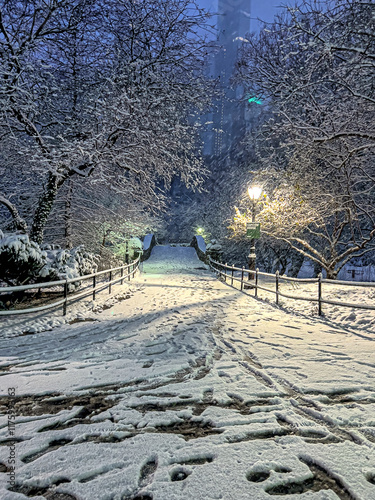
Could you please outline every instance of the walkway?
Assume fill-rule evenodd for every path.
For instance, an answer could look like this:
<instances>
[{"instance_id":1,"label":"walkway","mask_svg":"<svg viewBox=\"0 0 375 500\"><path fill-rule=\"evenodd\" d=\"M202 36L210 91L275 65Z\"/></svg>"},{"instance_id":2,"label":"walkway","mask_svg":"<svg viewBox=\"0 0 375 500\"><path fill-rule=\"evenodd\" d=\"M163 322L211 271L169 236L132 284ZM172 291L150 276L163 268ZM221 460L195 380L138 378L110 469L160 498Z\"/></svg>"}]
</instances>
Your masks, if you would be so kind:
<instances>
[{"instance_id":1,"label":"walkway","mask_svg":"<svg viewBox=\"0 0 375 500\"><path fill-rule=\"evenodd\" d=\"M2 394L15 387L16 397L3 398L3 412L16 408L16 493L8 492L6 469L10 446L0 446L0 499L28 498L37 494L49 499L226 500L262 500L277 495L288 500L300 495L305 499L344 499L373 500L375 496L375 371L374 336L352 333L332 327L317 319L310 321L249 297L217 280L198 259L191 248L156 247L149 261L144 263L141 275L128 285L132 291L108 309L87 316L84 321L32 335L10 337L0 341ZM11 438L6 414L1 420L1 439L5 445Z\"/></svg>"}]
</instances>

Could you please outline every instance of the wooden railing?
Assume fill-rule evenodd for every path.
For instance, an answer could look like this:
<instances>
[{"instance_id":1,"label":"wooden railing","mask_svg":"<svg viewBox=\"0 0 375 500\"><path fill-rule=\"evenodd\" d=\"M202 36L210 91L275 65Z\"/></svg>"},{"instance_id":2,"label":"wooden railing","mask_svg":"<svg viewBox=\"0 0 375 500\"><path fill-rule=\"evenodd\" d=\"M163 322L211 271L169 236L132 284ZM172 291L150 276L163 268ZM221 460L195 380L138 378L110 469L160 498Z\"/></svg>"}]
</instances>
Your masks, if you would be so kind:
<instances>
[{"instance_id":1,"label":"wooden railing","mask_svg":"<svg viewBox=\"0 0 375 500\"><path fill-rule=\"evenodd\" d=\"M322 304L327 304L362 309L375 310L375 305L350 303L326 299L324 299L322 294L323 284L365 287L375 288L375 283L369 282L360 282L324 279L321 272L317 278L294 278L280 275L278 271L274 274L262 272L258 269L254 270L245 269L244 267L240 268L221 263L209 258L209 265L218 275L222 276L225 281L230 280L231 286L235 282L240 282L240 290L249 289L253 290L256 298L258 295L258 290L263 290L275 294L275 302L279 305L279 297L283 297L296 300L301 300L318 303L318 314L322 316ZM280 280L298 283L317 283L316 297L306 297L299 295L286 294L280 290ZM259 276L272 277L275 281L275 287L271 289L259 284ZM248 278L252 275L252 279Z\"/></svg>"},{"instance_id":2,"label":"wooden railing","mask_svg":"<svg viewBox=\"0 0 375 500\"><path fill-rule=\"evenodd\" d=\"M66 315L68 303L74 302L92 294L92 299L96 300L96 294L105 289L108 288L110 295L112 292L112 285L119 283L123 284L123 280L132 278L139 267L140 258L137 258L135 261L120 267L113 268L75 278L49 282L18 286L0 287L0 293L6 293L19 292L34 289L38 289L49 288L58 286L62 287L62 298L44 305L22 309L0 310L0 316L4 316L17 315L38 312L54 308L61 305L63 310L63 315ZM75 293L69 293L69 285L86 281L92 280L91 286L86 286L85 289ZM100 282L97 278L106 276L108 274L108 280Z\"/></svg>"}]
</instances>

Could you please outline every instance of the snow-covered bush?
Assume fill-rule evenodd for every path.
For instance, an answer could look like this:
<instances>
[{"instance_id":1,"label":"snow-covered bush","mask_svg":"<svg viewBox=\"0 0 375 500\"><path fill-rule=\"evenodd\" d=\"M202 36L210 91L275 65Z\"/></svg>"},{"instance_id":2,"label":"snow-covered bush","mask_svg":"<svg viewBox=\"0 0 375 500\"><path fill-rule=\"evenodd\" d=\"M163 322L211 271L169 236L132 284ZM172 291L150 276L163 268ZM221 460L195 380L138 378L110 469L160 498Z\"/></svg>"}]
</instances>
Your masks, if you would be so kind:
<instances>
[{"instance_id":1,"label":"snow-covered bush","mask_svg":"<svg viewBox=\"0 0 375 500\"><path fill-rule=\"evenodd\" d=\"M41 271L47 262L47 255L45 251L42 251L38 244L30 240L28 235L24 234L10 233L4 233L0 230L0 279L8 284L13 285L23 284L34 281L39 277Z\"/></svg>"},{"instance_id":2,"label":"snow-covered bush","mask_svg":"<svg viewBox=\"0 0 375 500\"><path fill-rule=\"evenodd\" d=\"M43 248L46 253L46 264L41 271L40 276L49 280L71 279L96 272L98 265L99 257L85 250L83 245L82 245L72 249L63 249L52 246L43 246Z\"/></svg>"},{"instance_id":3,"label":"snow-covered bush","mask_svg":"<svg viewBox=\"0 0 375 500\"><path fill-rule=\"evenodd\" d=\"M38 244L29 239L29 235L13 233L5 234L0 231L0 279L10 285L14 285L79 277L97 271L98 256L86 251L82 245L70 250L64 250L54 245L47 245L41 248Z\"/></svg>"},{"instance_id":4,"label":"snow-covered bush","mask_svg":"<svg viewBox=\"0 0 375 500\"><path fill-rule=\"evenodd\" d=\"M132 237L127 239L123 236L118 234L114 234L116 237L115 243L111 247L113 254L119 261L119 265L122 265L127 257L131 261L135 260L143 251L143 244L141 240L137 237Z\"/></svg>"},{"instance_id":5,"label":"snow-covered bush","mask_svg":"<svg viewBox=\"0 0 375 500\"><path fill-rule=\"evenodd\" d=\"M223 251L222 245L217 242L217 240L213 239L206 246L206 251L207 255L211 256L212 259L220 262L222 257Z\"/></svg>"},{"instance_id":6,"label":"snow-covered bush","mask_svg":"<svg viewBox=\"0 0 375 500\"><path fill-rule=\"evenodd\" d=\"M213 252L222 252L223 249L221 244L218 243L217 240L213 239L206 245L206 251Z\"/></svg>"},{"instance_id":7,"label":"snow-covered bush","mask_svg":"<svg viewBox=\"0 0 375 500\"><path fill-rule=\"evenodd\" d=\"M129 241L129 256L130 260L132 260L136 259L143 250L143 245L142 241L139 238L135 237L131 237Z\"/></svg>"}]
</instances>

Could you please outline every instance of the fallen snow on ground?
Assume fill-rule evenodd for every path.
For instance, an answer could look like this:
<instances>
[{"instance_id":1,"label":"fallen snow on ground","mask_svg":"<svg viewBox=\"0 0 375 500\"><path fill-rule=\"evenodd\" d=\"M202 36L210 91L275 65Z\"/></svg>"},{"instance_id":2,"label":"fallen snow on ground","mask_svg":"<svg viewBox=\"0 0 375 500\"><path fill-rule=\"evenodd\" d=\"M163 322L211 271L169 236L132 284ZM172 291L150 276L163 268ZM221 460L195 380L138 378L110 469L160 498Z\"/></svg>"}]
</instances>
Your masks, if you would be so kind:
<instances>
[{"instance_id":1,"label":"fallen snow on ground","mask_svg":"<svg viewBox=\"0 0 375 500\"><path fill-rule=\"evenodd\" d=\"M319 318L297 315L248 296L217 280L197 258L193 248L155 247L141 274L132 283L131 296L91 315L95 321L62 325L52 330L28 335L15 334L0 339L1 387L3 415L0 419L0 498L8 500L31 498L98 500L144 500L269 499L276 495L289 500L299 496L304 499L323 500L344 499L371 500L375 499L375 374L374 333L344 329ZM9 490L9 457L14 438L16 457L14 492ZM14 407L16 412L15 437L7 421ZM6 396L12 387L16 396Z\"/></svg>"},{"instance_id":2,"label":"fallen snow on ground","mask_svg":"<svg viewBox=\"0 0 375 500\"><path fill-rule=\"evenodd\" d=\"M375 333L375 310L370 310L338 305L326 304L322 304L323 319L327 322L334 325L339 325L344 328L371 333ZM318 315L318 304L316 300L318 297L318 283L303 283L286 281L280 278L280 292L291 296L315 299L315 302L310 302L303 300L296 300L280 296L279 301L279 306L288 311L315 317ZM322 287L322 296L323 300L328 300L350 304L375 306L375 282L373 287L367 287L329 283L323 282ZM274 279L269 277L265 278L262 277L258 283L268 289L275 290L275 284ZM261 290L259 290L258 297L271 303L275 303L275 294Z\"/></svg>"},{"instance_id":3,"label":"fallen snow on ground","mask_svg":"<svg viewBox=\"0 0 375 500\"><path fill-rule=\"evenodd\" d=\"M92 301L92 295L82 298L78 301L74 302L69 301L68 303L66 316L63 316L63 306L52 307L48 311L44 311L33 313L28 313L15 316L4 316L0 317L0 329L2 337L7 337L32 334L54 329L65 324L71 324L86 321L95 321L99 320L98 316L94 313L100 312L104 309L108 309L112 307L114 303L121 301L126 300L132 296L137 287L133 287L133 279L129 281L125 279L122 286L120 283L112 285L112 295L109 295L108 288L96 293L96 300ZM98 285L104 285L105 279L98 283ZM85 288L89 289L88 284ZM82 288L78 291L82 292Z\"/></svg>"}]
</instances>

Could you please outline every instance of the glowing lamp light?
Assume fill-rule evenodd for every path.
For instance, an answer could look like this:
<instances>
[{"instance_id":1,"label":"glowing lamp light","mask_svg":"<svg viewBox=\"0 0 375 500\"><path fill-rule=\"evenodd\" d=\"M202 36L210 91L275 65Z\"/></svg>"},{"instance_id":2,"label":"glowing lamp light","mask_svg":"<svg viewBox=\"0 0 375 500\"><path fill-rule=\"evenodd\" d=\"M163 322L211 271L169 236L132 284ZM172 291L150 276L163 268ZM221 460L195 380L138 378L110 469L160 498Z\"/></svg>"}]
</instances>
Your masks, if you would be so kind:
<instances>
[{"instance_id":1,"label":"glowing lamp light","mask_svg":"<svg viewBox=\"0 0 375 500\"><path fill-rule=\"evenodd\" d=\"M197 232L200 233L204 232L203 231L203 228L199 227L198 229L197 227Z\"/></svg>"},{"instance_id":2,"label":"glowing lamp light","mask_svg":"<svg viewBox=\"0 0 375 500\"><path fill-rule=\"evenodd\" d=\"M262 193L262 188L259 186L253 186L248 188L248 193L251 200L255 200L254 201L259 199Z\"/></svg>"}]
</instances>

